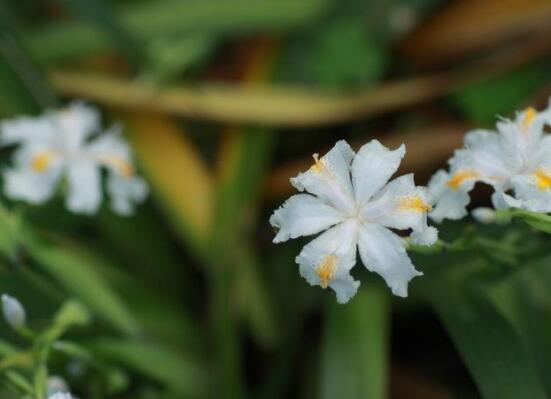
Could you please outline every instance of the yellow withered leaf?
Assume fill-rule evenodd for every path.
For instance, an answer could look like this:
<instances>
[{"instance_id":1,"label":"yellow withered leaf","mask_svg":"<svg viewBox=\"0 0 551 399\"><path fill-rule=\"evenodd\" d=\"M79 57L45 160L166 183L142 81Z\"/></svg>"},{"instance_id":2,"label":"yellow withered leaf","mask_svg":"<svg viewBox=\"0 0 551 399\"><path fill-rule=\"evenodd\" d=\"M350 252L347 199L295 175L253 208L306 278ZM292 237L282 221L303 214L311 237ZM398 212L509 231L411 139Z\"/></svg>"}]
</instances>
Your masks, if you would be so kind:
<instances>
[{"instance_id":1,"label":"yellow withered leaf","mask_svg":"<svg viewBox=\"0 0 551 399\"><path fill-rule=\"evenodd\" d=\"M126 127L126 133L134 149L139 162L151 186L153 197L158 199L180 233L197 249L202 249L209 237L212 221L213 182L212 177L193 145L181 127L169 117L158 114L146 112L125 113L123 117Z\"/></svg>"}]
</instances>

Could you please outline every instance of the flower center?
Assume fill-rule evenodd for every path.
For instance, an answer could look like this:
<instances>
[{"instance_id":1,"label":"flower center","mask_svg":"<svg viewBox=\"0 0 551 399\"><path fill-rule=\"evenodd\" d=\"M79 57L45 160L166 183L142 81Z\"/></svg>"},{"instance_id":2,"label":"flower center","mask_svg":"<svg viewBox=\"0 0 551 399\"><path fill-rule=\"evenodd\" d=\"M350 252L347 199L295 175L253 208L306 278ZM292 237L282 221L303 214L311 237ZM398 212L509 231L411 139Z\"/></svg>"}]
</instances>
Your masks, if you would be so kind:
<instances>
[{"instance_id":1,"label":"flower center","mask_svg":"<svg viewBox=\"0 0 551 399\"><path fill-rule=\"evenodd\" d=\"M322 162L319 158L319 154L316 153L311 156L314 158L315 163L311 166L310 170L316 173L321 173L322 169L323 171L324 166Z\"/></svg>"},{"instance_id":2,"label":"flower center","mask_svg":"<svg viewBox=\"0 0 551 399\"><path fill-rule=\"evenodd\" d=\"M37 153L32 159L31 164L32 170L38 173L44 172L48 167L55 156L55 153L52 151L45 151Z\"/></svg>"},{"instance_id":3,"label":"flower center","mask_svg":"<svg viewBox=\"0 0 551 399\"><path fill-rule=\"evenodd\" d=\"M522 117L521 124L521 129L523 133L526 133L528 129L534 120L537 114L537 111L532 107L528 107L524 112L523 119Z\"/></svg>"},{"instance_id":4,"label":"flower center","mask_svg":"<svg viewBox=\"0 0 551 399\"><path fill-rule=\"evenodd\" d=\"M459 186L466 180L478 177L480 175L479 174L473 171L467 170L462 170L464 171L459 171L454 174L447 182L447 186L452 189L458 189Z\"/></svg>"},{"instance_id":5,"label":"flower center","mask_svg":"<svg viewBox=\"0 0 551 399\"><path fill-rule=\"evenodd\" d=\"M398 202L398 209L404 211L411 211L420 213L429 211L432 209L431 205L425 202L418 196L414 195L409 197L401 198Z\"/></svg>"},{"instance_id":6,"label":"flower center","mask_svg":"<svg viewBox=\"0 0 551 399\"><path fill-rule=\"evenodd\" d=\"M316 269L316 273L320 280L320 284L321 288L326 289L329 283L332 279L334 274L334 270L336 266L338 259L336 255L327 255L322 258L321 262L317 265Z\"/></svg>"},{"instance_id":7,"label":"flower center","mask_svg":"<svg viewBox=\"0 0 551 399\"><path fill-rule=\"evenodd\" d=\"M551 176L541 169L537 169L533 174L536 180L536 184L538 189L543 190L549 189L551 186Z\"/></svg>"}]
</instances>

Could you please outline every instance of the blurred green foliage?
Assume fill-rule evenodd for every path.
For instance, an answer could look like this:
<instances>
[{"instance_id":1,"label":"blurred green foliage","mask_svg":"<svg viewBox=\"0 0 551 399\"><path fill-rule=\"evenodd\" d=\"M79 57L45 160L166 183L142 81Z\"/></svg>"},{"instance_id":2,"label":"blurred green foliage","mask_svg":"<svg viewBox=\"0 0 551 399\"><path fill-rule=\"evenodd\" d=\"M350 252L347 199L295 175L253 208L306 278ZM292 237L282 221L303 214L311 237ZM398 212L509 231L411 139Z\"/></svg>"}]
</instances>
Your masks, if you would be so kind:
<instances>
[{"instance_id":1,"label":"blurred green foliage","mask_svg":"<svg viewBox=\"0 0 551 399\"><path fill-rule=\"evenodd\" d=\"M103 103L107 115L119 116L128 125L127 137L133 145L153 198L133 218L123 219L104 209L93 218L68 215L57 200L42 208L4 201L0 208L0 290L18 297L29 311L29 326L36 336L19 336L0 322L0 371L6 390L0 397L44 397L46 375L64 375L76 396L90 398L258 397L385 398L400 384L389 377L402 365L390 346L410 333L392 328L391 320L412 317L424 338L442 334L438 323L418 327L417 318L430 307L455 344L439 361L446 362L458 352L471 377L447 386L444 392L458 395L474 383L483 398L545 398L551 396L549 216L517 211L500 215L507 226L475 226L470 221L445 224L441 228L442 243L429 249L410 247L425 276L414 280L408 305L393 299L378 277L363 275L364 286L348 306L335 305L332 295L309 287L299 278L294 261L302 242L273 247L267 220L273 202L264 197L264 186L272 166L343 137L367 141L361 130L450 117L449 103L467 124L491 124L496 115L509 116L549 81L548 59L530 60L482 79L442 90L443 100L401 113L320 130L285 131L265 126L223 126L222 123L189 123ZM86 76L91 70L151 83L152 91L216 78L246 88L255 84L292 85L294 89L354 95L384 85L387 79L399 80L433 73L434 66L418 67L400 53L400 44L414 27L447 4L438 0L59 0L0 3L0 116L36 113L66 100L49 78L51 70L73 69ZM425 354L412 345L416 357Z\"/></svg>"}]
</instances>

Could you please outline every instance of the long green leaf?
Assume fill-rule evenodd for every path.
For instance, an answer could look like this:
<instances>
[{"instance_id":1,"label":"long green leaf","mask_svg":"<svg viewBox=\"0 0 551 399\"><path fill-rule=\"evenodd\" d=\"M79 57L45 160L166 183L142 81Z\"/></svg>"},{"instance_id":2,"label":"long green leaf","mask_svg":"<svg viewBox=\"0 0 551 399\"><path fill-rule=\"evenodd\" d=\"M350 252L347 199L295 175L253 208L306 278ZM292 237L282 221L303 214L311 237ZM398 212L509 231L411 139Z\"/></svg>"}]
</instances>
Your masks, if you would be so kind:
<instances>
[{"instance_id":1,"label":"long green leaf","mask_svg":"<svg viewBox=\"0 0 551 399\"><path fill-rule=\"evenodd\" d=\"M511 324L490 300L478 290L468 290L456 283L451 283L442 278L437 279L425 276L418 285L437 313L455 343L484 398L490 399L547 398L546 393L535 366L534 361L524 343Z\"/></svg>"},{"instance_id":2,"label":"long green leaf","mask_svg":"<svg viewBox=\"0 0 551 399\"><path fill-rule=\"evenodd\" d=\"M522 269L500 282L498 286L491 291L492 298L500 306L504 314L515 327L531 351L538 366L538 370L545 385L548 396L551 396L551 341L548 337L551 337L551 256L548 255L524 265Z\"/></svg>"},{"instance_id":3,"label":"long green leaf","mask_svg":"<svg viewBox=\"0 0 551 399\"><path fill-rule=\"evenodd\" d=\"M356 398L375 399L387 398L388 335L389 311L388 295L377 287L368 287L368 289L360 289L356 296L346 305L338 305L332 298L326 309L327 316L322 345L322 352L320 386L320 398L324 399L335 398L352 399Z\"/></svg>"},{"instance_id":4,"label":"long green leaf","mask_svg":"<svg viewBox=\"0 0 551 399\"><path fill-rule=\"evenodd\" d=\"M140 328L132 315L121 299L97 271L95 259L85 252L68 247L60 247L35 238L26 242L26 247L37 266L57 281L69 292L78 298L94 312L96 316L104 320L122 333L134 335L140 332Z\"/></svg>"},{"instance_id":5,"label":"long green leaf","mask_svg":"<svg viewBox=\"0 0 551 399\"><path fill-rule=\"evenodd\" d=\"M112 340L102 340L92 343L91 348L106 358L119 362L130 369L142 374L155 381L164 385L168 390L178 394L182 397L203 397L207 389L208 376L204 365L196 360L184 356L167 347L147 342Z\"/></svg>"},{"instance_id":6,"label":"long green leaf","mask_svg":"<svg viewBox=\"0 0 551 399\"><path fill-rule=\"evenodd\" d=\"M42 75L32 62L19 39L15 21L12 16L7 4L3 2L0 5L0 85L2 89L0 93L0 111L5 115L13 115L19 113L37 112L40 106L44 107L55 105L55 95Z\"/></svg>"}]
</instances>

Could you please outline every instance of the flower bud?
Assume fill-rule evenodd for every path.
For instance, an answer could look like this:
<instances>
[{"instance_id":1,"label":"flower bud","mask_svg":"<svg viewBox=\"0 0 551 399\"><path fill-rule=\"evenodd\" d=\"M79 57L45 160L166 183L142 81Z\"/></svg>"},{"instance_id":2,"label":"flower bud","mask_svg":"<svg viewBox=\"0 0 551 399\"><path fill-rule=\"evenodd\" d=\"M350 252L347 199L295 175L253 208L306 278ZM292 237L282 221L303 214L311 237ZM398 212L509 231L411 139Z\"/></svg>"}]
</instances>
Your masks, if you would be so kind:
<instances>
[{"instance_id":1,"label":"flower bud","mask_svg":"<svg viewBox=\"0 0 551 399\"><path fill-rule=\"evenodd\" d=\"M6 294L3 294L1 298L2 300L2 309L4 317L8 324L13 328L17 330L25 326L26 322L26 314L24 309L20 302L17 299Z\"/></svg>"},{"instance_id":2,"label":"flower bud","mask_svg":"<svg viewBox=\"0 0 551 399\"><path fill-rule=\"evenodd\" d=\"M48 399L72 399L71 394L69 393L64 393L58 392L48 397Z\"/></svg>"},{"instance_id":3,"label":"flower bud","mask_svg":"<svg viewBox=\"0 0 551 399\"><path fill-rule=\"evenodd\" d=\"M56 394L66 394L70 391L67 383L62 377L53 375L49 377L47 381L47 396L50 397L54 396Z\"/></svg>"},{"instance_id":4,"label":"flower bud","mask_svg":"<svg viewBox=\"0 0 551 399\"><path fill-rule=\"evenodd\" d=\"M478 207L471 211L471 215L475 221L476 221L483 224L488 224L495 223L496 221L496 212L494 209L486 207Z\"/></svg>"}]
</instances>

